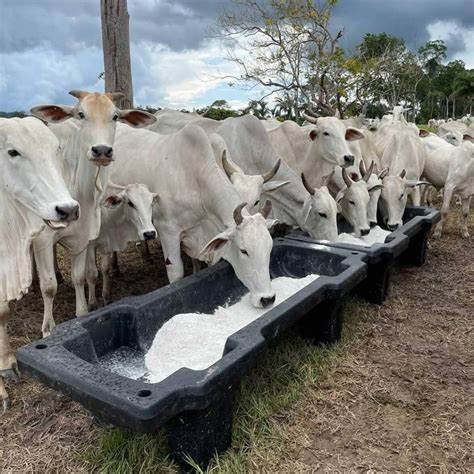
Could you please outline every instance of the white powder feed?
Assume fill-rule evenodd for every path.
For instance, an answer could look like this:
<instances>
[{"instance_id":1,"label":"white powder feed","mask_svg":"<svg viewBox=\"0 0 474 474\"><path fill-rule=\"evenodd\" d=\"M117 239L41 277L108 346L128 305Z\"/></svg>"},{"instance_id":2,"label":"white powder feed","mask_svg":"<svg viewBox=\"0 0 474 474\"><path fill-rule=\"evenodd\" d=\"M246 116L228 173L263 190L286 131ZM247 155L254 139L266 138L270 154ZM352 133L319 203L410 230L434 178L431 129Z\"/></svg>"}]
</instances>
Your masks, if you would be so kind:
<instances>
[{"instance_id":1,"label":"white powder feed","mask_svg":"<svg viewBox=\"0 0 474 474\"><path fill-rule=\"evenodd\" d=\"M268 308L255 308L250 302L248 294L244 295L239 301L230 306L218 307L213 314L204 314L196 313L178 314L165 323L157 333L150 349L145 357L145 365L149 373L148 378L149 382L154 383L159 382L182 367L198 370L202 370L208 368L222 357L226 341L228 337L263 315L307 285L317 279L319 275L311 274L303 278L298 279L287 277L280 277L272 280L272 286L276 293L276 300L274 305Z\"/></svg>"},{"instance_id":2,"label":"white powder feed","mask_svg":"<svg viewBox=\"0 0 474 474\"><path fill-rule=\"evenodd\" d=\"M376 226L371 229L369 234L365 236L357 237L352 234L342 233L338 235L337 242L369 247L376 243L384 243L387 236L390 232L383 229L378 226Z\"/></svg>"}]
</instances>

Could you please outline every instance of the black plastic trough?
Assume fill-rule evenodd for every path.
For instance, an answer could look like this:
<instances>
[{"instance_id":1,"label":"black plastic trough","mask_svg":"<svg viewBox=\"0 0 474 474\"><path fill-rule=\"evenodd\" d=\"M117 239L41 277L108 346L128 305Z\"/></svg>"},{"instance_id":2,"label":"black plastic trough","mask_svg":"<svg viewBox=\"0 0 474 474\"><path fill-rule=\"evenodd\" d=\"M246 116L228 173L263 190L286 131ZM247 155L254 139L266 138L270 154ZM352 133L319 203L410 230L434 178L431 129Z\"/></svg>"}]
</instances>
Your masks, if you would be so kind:
<instances>
[{"instance_id":1,"label":"black plastic trough","mask_svg":"<svg viewBox=\"0 0 474 474\"><path fill-rule=\"evenodd\" d=\"M175 314L190 312L210 312L220 305L238 300L246 291L228 264L223 262L173 284L139 297L129 297L88 315L60 324L49 337L21 348L17 355L21 370L51 387L62 392L81 403L101 420L133 431L152 432L165 426L172 455L186 468L185 456L191 456L201 467L207 464L215 452L222 452L230 446L234 397L243 375L253 364L258 363L258 356L268 342L290 326L297 324L303 334L318 343L331 343L339 338L342 325L342 302L345 295L365 278L366 268L362 254L341 249L322 248L317 244L275 239L270 266L272 278L281 276L302 277L314 272L321 276L291 297L227 339L223 357L208 369L199 371L182 368L159 383L153 384L120 376L105 369L99 364L103 357L124 348L131 353L142 355L149 349L158 329Z\"/></svg>"},{"instance_id":2,"label":"black plastic trough","mask_svg":"<svg viewBox=\"0 0 474 474\"><path fill-rule=\"evenodd\" d=\"M345 243L332 243L315 241L300 231L294 231L287 235L287 238L307 242L317 242L332 248L344 249L364 253L364 260L368 266L367 278L354 290L356 294L373 303L382 304L385 300L389 292L393 270L396 262L420 266L426 261L427 243L430 232L433 227L440 219L440 212L435 209L411 206L407 206L403 218L404 224L386 237L385 243L379 243L368 247ZM345 232L349 231L345 222L341 222L340 231Z\"/></svg>"}]
</instances>

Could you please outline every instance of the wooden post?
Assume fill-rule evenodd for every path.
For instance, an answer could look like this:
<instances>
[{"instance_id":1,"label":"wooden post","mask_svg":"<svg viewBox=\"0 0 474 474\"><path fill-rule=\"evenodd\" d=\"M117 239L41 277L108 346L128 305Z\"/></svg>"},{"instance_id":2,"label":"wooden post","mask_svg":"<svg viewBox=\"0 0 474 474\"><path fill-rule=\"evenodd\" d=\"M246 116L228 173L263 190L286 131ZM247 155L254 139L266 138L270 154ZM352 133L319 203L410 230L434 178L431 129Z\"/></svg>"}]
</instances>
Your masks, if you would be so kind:
<instances>
[{"instance_id":1,"label":"wooden post","mask_svg":"<svg viewBox=\"0 0 474 474\"><path fill-rule=\"evenodd\" d=\"M118 105L123 109L133 108L133 93L130 58L129 23L129 16L127 8L127 0L101 0L101 11L102 35L105 75L105 92L122 92L125 96Z\"/></svg>"}]
</instances>

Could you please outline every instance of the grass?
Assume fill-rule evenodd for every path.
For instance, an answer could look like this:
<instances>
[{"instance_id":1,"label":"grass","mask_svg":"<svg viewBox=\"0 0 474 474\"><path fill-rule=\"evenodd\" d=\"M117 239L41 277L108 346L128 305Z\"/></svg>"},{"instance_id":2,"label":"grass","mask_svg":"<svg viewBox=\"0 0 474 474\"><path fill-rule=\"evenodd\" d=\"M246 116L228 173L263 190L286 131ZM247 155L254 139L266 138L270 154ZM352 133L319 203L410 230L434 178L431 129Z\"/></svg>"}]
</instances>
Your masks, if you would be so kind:
<instances>
[{"instance_id":1,"label":"grass","mask_svg":"<svg viewBox=\"0 0 474 474\"><path fill-rule=\"evenodd\" d=\"M335 345L317 348L307 341L291 333L272 343L260 364L243 380L234 415L233 440L233 448L223 455L217 455L206 472L236 473L257 470L259 465L271 465L273 460L281 457L283 448L282 438L285 425L290 422L285 415L286 410L298 400L303 392L330 376L331 369L348 351L353 341L357 340L357 319L369 317L366 310L371 305L354 299L351 303L351 313L346 312L346 321L341 341ZM123 432L117 428L103 432L96 447L86 451L83 458L93 472L112 473L177 472L177 468L168 455L164 434L148 435L140 435ZM199 471L191 459L189 464Z\"/></svg>"},{"instance_id":2,"label":"grass","mask_svg":"<svg viewBox=\"0 0 474 474\"><path fill-rule=\"evenodd\" d=\"M431 127L425 124L419 124L417 125L420 130L425 130L429 132L435 133L437 132L437 128Z\"/></svg>"}]
</instances>

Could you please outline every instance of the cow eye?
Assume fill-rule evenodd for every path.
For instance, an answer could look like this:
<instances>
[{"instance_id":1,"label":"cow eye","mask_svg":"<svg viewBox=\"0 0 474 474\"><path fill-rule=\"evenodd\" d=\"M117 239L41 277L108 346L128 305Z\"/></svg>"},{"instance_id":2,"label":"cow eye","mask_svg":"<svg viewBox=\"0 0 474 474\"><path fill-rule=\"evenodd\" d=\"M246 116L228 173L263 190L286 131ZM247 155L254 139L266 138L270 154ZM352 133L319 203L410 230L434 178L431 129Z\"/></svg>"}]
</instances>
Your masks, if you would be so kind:
<instances>
[{"instance_id":1,"label":"cow eye","mask_svg":"<svg viewBox=\"0 0 474 474\"><path fill-rule=\"evenodd\" d=\"M240 249L240 252L243 254L248 256L248 252L244 249Z\"/></svg>"},{"instance_id":2,"label":"cow eye","mask_svg":"<svg viewBox=\"0 0 474 474\"><path fill-rule=\"evenodd\" d=\"M255 205L255 206L259 204L260 200L257 200L254 205Z\"/></svg>"},{"instance_id":3,"label":"cow eye","mask_svg":"<svg viewBox=\"0 0 474 474\"><path fill-rule=\"evenodd\" d=\"M137 207L130 201L128 201L128 205L132 208L134 209Z\"/></svg>"},{"instance_id":4,"label":"cow eye","mask_svg":"<svg viewBox=\"0 0 474 474\"><path fill-rule=\"evenodd\" d=\"M8 149L8 154L12 157L17 157L22 155L17 151L18 150L13 149L9 150Z\"/></svg>"},{"instance_id":5,"label":"cow eye","mask_svg":"<svg viewBox=\"0 0 474 474\"><path fill-rule=\"evenodd\" d=\"M330 134L327 132L323 132L324 137L325 136L329 136Z\"/></svg>"},{"instance_id":6,"label":"cow eye","mask_svg":"<svg viewBox=\"0 0 474 474\"><path fill-rule=\"evenodd\" d=\"M318 213L320 217L325 218L327 218L327 214L325 213L320 213L322 212Z\"/></svg>"},{"instance_id":7,"label":"cow eye","mask_svg":"<svg viewBox=\"0 0 474 474\"><path fill-rule=\"evenodd\" d=\"M403 199L404 195L404 193L402 193L399 199L401 199L399 200Z\"/></svg>"},{"instance_id":8,"label":"cow eye","mask_svg":"<svg viewBox=\"0 0 474 474\"><path fill-rule=\"evenodd\" d=\"M119 117L118 114L115 114L112 119L113 121L117 121Z\"/></svg>"},{"instance_id":9,"label":"cow eye","mask_svg":"<svg viewBox=\"0 0 474 474\"><path fill-rule=\"evenodd\" d=\"M84 113L82 112L78 112L78 114L77 114L79 119L84 119L85 117Z\"/></svg>"},{"instance_id":10,"label":"cow eye","mask_svg":"<svg viewBox=\"0 0 474 474\"><path fill-rule=\"evenodd\" d=\"M348 202L352 205L355 205L355 202L351 200Z\"/></svg>"}]
</instances>

